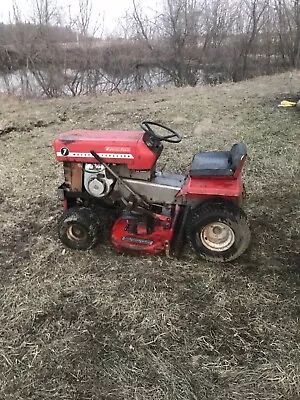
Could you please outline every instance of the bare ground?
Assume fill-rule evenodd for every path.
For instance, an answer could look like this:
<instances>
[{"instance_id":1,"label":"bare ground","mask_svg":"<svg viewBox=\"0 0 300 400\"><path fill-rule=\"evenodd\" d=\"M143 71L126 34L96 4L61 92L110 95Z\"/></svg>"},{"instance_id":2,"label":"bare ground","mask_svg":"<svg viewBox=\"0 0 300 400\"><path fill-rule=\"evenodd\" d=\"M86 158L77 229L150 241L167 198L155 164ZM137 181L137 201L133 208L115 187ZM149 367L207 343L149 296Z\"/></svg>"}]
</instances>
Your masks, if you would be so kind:
<instances>
[{"instance_id":1,"label":"bare ground","mask_svg":"<svg viewBox=\"0 0 300 400\"><path fill-rule=\"evenodd\" d=\"M180 89L138 94L69 99L20 101L14 98L0 97L0 167L1 175L0 208L1 299L0 322L0 399L35 399L119 400L124 399L222 399L296 400L300 397L299 350L299 242L299 158L300 112L295 109L278 109L277 104L283 99L296 99L300 90L300 73L294 73L262 78L242 83L211 88ZM198 260L189 247L180 261L161 257L136 257L119 255L107 244L85 253L63 249L56 236L56 220L62 209L54 191L62 179L61 165L56 163L51 145L57 132L77 128L118 129L136 129L142 119L159 120L185 134L182 144L167 147L160 163L168 169L185 172L193 153L201 149L228 149L234 141L243 140L248 144L250 156L245 171L248 200L246 208L252 228L253 238L250 250L234 263L219 265Z\"/></svg>"}]
</instances>

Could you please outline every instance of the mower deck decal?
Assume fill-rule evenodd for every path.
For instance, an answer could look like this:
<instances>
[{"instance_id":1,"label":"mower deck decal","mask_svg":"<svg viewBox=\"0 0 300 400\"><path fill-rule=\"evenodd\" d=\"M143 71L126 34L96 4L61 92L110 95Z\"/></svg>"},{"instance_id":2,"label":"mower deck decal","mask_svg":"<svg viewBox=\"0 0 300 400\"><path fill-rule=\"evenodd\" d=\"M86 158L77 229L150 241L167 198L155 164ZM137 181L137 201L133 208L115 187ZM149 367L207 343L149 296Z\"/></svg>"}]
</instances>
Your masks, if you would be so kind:
<instances>
[{"instance_id":1,"label":"mower deck decal","mask_svg":"<svg viewBox=\"0 0 300 400\"><path fill-rule=\"evenodd\" d=\"M97 153L99 157L104 158L124 159L134 159L134 157L132 154L128 154L122 153L124 154L104 153ZM57 156L60 156L72 158L74 157L81 158L93 158L92 154L91 153L73 152L69 152L68 154L64 155L61 154L61 152L57 152Z\"/></svg>"},{"instance_id":2,"label":"mower deck decal","mask_svg":"<svg viewBox=\"0 0 300 400\"><path fill-rule=\"evenodd\" d=\"M152 240L144 239L133 237L128 236L124 236L120 239L123 241L126 241L139 244L148 245L150 245L149 246L153 244L153 242Z\"/></svg>"}]
</instances>

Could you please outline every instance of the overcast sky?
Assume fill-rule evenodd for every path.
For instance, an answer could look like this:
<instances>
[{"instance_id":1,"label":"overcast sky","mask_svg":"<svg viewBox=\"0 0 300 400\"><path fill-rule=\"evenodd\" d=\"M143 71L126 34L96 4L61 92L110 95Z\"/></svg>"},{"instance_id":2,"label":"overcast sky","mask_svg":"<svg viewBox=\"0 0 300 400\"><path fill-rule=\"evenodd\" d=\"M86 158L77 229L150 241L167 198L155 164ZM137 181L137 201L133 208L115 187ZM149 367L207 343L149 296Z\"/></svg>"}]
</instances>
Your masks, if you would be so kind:
<instances>
[{"instance_id":1,"label":"overcast sky","mask_svg":"<svg viewBox=\"0 0 300 400\"><path fill-rule=\"evenodd\" d=\"M93 4L94 15L101 15L101 20L104 16L105 27L104 31L107 33L114 31L117 26L118 20L120 18L126 13L126 11L132 8L132 0L91 0ZM9 22L9 14L12 10L13 0L0 0L0 22ZM69 7L72 15L78 11L78 4L79 0L53 0L61 7L62 7L67 15ZM36 0L17 0L16 2L23 15L30 16L31 3ZM159 3L159 0L137 0L137 2L141 3L143 7L143 12L150 8L155 9L157 4Z\"/></svg>"}]
</instances>

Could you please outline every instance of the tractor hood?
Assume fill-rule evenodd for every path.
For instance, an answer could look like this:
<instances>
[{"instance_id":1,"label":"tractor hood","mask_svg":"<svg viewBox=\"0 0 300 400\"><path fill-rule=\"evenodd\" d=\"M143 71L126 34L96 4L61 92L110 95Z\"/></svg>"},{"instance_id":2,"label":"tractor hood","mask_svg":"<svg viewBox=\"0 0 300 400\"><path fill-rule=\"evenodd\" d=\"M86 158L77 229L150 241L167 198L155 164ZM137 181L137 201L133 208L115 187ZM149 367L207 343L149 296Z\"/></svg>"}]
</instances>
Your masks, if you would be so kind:
<instances>
[{"instance_id":1,"label":"tractor hood","mask_svg":"<svg viewBox=\"0 0 300 400\"><path fill-rule=\"evenodd\" d=\"M62 133L58 135L53 144L57 161L87 163L98 163L89 151L94 150L106 163L115 164L127 164L129 169L142 170L148 170L152 168L156 161L157 157L155 153L143 142L144 131L115 131L93 130L75 130Z\"/></svg>"}]
</instances>

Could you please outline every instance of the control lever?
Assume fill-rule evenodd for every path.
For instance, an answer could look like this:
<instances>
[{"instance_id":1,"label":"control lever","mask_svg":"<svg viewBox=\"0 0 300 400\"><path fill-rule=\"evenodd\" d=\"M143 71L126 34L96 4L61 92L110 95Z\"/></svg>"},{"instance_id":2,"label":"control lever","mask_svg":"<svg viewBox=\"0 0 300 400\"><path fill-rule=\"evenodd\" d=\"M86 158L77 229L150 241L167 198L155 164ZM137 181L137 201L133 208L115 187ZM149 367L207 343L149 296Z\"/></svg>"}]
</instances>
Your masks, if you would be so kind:
<instances>
[{"instance_id":1,"label":"control lever","mask_svg":"<svg viewBox=\"0 0 300 400\"><path fill-rule=\"evenodd\" d=\"M102 159L95 151L91 150L90 151L90 152L95 159L101 164L115 177L117 181L125 187L134 197L139 205L141 205L147 208L150 208L150 205L138 194L128 185L124 182L122 178L121 178L111 169L109 165L105 163Z\"/></svg>"}]
</instances>

